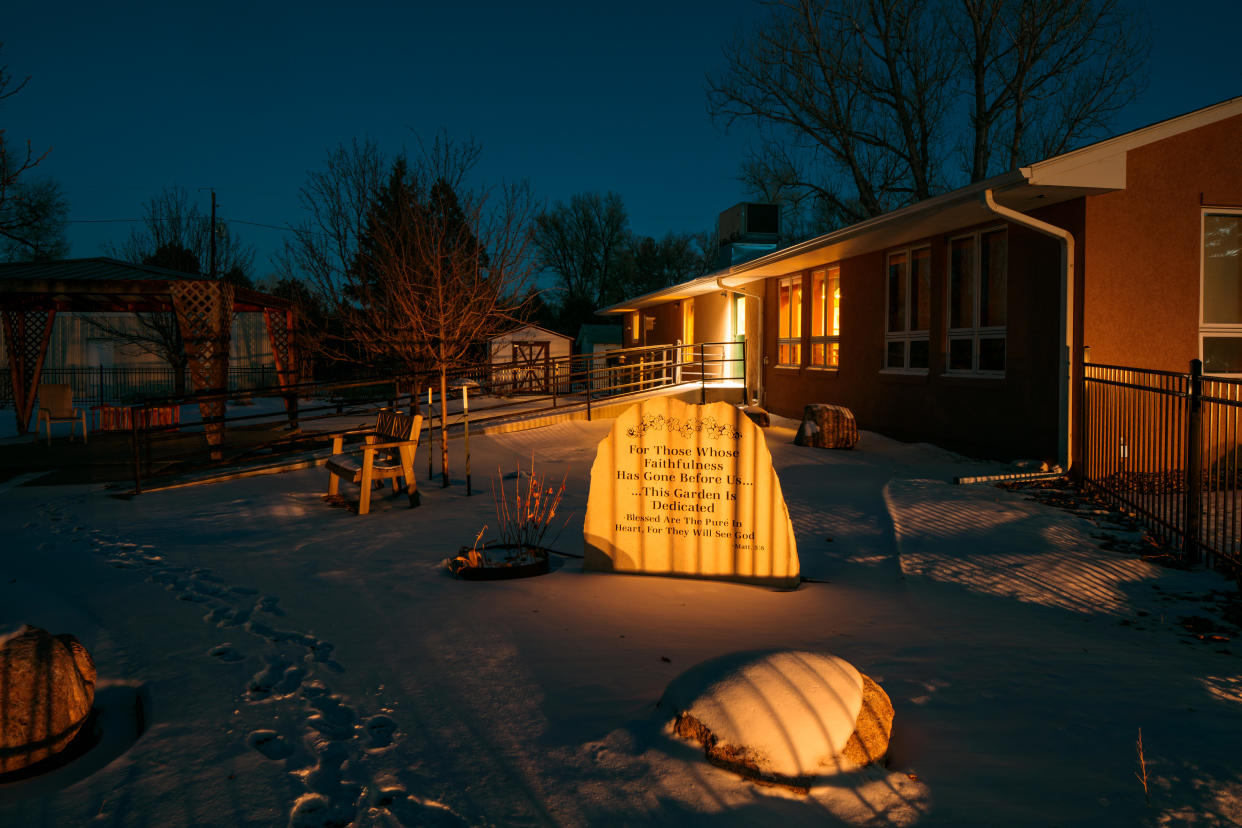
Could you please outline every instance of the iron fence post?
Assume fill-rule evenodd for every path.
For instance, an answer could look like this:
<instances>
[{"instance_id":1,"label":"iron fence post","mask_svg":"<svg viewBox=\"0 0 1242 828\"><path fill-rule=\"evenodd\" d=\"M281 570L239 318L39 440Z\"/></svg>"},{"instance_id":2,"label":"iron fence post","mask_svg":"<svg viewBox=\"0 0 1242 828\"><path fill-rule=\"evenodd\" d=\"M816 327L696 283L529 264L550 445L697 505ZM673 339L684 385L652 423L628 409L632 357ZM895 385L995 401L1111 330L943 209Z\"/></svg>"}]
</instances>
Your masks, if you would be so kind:
<instances>
[{"instance_id":1,"label":"iron fence post","mask_svg":"<svg viewBox=\"0 0 1242 828\"><path fill-rule=\"evenodd\" d=\"M1074 446L1070 446L1071 458L1077 458L1077 462L1070 460L1071 468L1063 470L1082 487L1089 478L1090 444L1088 433L1090 423L1088 405L1088 367L1090 363L1090 346L1083 346L1082 371L1078 399L1079 405L1077 430L1079 451L1075 453Z\"/></svg>"},{"instance_id":2,"label":"iron fence post","mask_svg":"<svg viewBox=\"0 0 1242 828\"><path fill-rule=\"evenodd\" d=\"M1194 358L1190 363L1189 399L1187 425L1186 487L1184 555L1188 563L1197 563L1200 558L1200 539L1202 476L1202 361Z\"/></svg>"}]
</instances>

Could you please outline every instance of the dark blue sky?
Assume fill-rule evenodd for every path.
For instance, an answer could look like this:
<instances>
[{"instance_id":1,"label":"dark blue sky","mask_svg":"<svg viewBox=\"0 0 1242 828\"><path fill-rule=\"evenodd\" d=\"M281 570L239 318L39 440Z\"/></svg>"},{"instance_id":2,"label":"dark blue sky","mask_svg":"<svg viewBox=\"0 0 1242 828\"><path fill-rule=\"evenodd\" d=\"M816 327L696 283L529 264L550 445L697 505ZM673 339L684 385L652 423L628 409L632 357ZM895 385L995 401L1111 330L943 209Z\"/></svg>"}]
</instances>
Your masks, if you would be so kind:
<instances>
[{"instance_id":1,"label":"dark blue sky","mask_svg":"<svg viewBox=\"0 0 1242 828\"><path fill-rule=\"evenodd\" d=\"M625 198L634 231L650 235L710 228L718 212L744 198L735 175L746 148L745 135L726 135L707 119L703 75L721 66L721 48L737 28L759 20L761 9L749 0L641 1L607 7L577 2L424 4L242 3L25 3L4 13L2 61L15 76L32 76L27 89L0 105L7 138L53 149L41 169L63 182L74 220L136 218L144 201L167 185L216 189L223 217L278 226L298 220L297 191L331 145L369 136L390 152L443 128L453 137L475 136L483 146L479 180L526 178L543 201L565 200L576 192L616 190ZM1242 1L1209 0L1174 3L1129 1L1151 12L1153 37L1149 88L1115 123L1123 131L1242 94L1242 70L1237 37L1242 28ZM70 231L73 257L101 255L100 244L128 236L128 224L74 223ZM231 230L257 247L256 275L270 273L268 254L280 244L281 232L234 224Z\"/></svg>"}]
</instances>

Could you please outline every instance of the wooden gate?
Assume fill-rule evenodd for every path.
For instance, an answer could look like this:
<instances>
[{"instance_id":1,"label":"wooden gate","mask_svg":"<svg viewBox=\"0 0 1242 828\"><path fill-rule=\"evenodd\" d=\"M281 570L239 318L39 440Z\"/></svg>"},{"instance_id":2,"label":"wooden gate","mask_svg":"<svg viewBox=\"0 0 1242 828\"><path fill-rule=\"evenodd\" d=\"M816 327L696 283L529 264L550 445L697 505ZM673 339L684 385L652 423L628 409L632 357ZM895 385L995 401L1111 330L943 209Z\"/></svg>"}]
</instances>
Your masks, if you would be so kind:
<instances>
[{"instance_id":1,"label":"wooden gate","mask_svg":"<svg viewBox=\"0 0 1242 828\"><path fill-rule=\"evenodd\" d=\"M512 353L514 368L514 393L548 393L549 387L550 341L545 341L512 342Z\"/></svg>"}]
</instances>

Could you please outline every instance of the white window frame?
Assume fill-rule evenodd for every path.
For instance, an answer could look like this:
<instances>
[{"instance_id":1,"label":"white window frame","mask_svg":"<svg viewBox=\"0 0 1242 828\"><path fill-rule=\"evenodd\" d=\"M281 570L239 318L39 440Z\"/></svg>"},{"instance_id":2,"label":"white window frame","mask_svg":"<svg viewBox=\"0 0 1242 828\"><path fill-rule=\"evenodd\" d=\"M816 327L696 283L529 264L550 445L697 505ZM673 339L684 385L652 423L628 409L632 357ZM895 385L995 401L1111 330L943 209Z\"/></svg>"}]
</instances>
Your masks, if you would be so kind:
<instances>
[{"instance_id":1,"label":"white window frame","mask_svg":"<svg viewBox=\"0 0 1242 828\"><path fill-rule=\"evenodd\" d=\"M1202 207L1200 214L1200 230L1198 239L1200 259L1198 355L1204 366L1204 373L1211 373L1217 376L1242 376L1242 372L1211 372L1206 363L1204 345L1204 338L1242 338L1242 322L1234 323L1204 323L1203 318L1204 310L1206 251L1206 218L1210 215L1227 215L1238 216L1242 222L1242 208Z\"/></svg>"},{"instance_id":2,"label":"white window frame","mask_svg":"<svg viewBox=\"0 0 1242 828\"><path fill-rule=\"evenodd\" d=\"M777 336L777 367L800 368L802 364L802 328L801 321L803 301L803 274L780 278L777 287L777 311L778 317ZM790 335L785 337L780 337L780 315L782 311L780 304L780 292L785 286L789 286L791 299L789 306L788 328ZM790 346L790 354L795 355L793 361L786 362L781 360L781 352L782 346ZM792 298L794 284L798 289L799 300L796 311L796 320L794 305ZM797 321L797 335L792 335Z\"/></svg>"},{"instance_id":3,"label":"white window frame","mask_svg":"<svg viewBox=\"0 0 1242 828\"><path fill-rule=\"evenodd\" d=\"M885 302L884 309L885 348L883 352L881 370L886 373L896 373L926 375L930 367L930 307L929 309L929 329L918 330L912 328L915 309L911 305L911 283L914 277L913 261L915 253L928 251L928 267L931 268L931 245L926 244L888 251L884 261ZM906 256L905 281L905 305L904 309L905 329L901 331L888 331L888 315L891 299L891 283L889 278L889 270L893 256ZM910 367L910 351L912 342L928 342L928 367ZM894 342L903 342L903 360L901 366L888 366L888 347ZM929 278L927 301L931 302L931 282Z\"/></svg>"},{"instance_id":4,"label":"white window frame","mask_svg":"<svg viewBox=\"0 0 1242 828\"><path fill-rule=\"evenodd\" d=\"M946 334L945 375L1004 378L1006 370L979 370L981 341L1001 339L1005 342L1005 366L1009 365L1009 352L1007 325L995 326L979 326L978 322L981 317L982 277L982 237L1004 231L1006 240L1005 282L1007 299L1009 283L1009 238L1007 225L1001 224L950 237L946 243L945 292L946 301L945 314ZM952 263L953 243L963 239L972 239L974 251L972 266L972 326L955 328L951 327L953 305L952 289L953 285ZM951 357L952 342L961 340L972 340L972 363L970 369L953 368ZM1009 315L1006 307L1006 321Z\"/></svg>"},{"instance_id":5,"label":"white window frame","mask_svg":"<svg viewBox=\"0 0 1242 828\"><path fill-rule=\"evenodd\" d=\"M824 301L822 310L825 333L817 336L814 331L814 319L815 307L811 305L809 340L807 351L807 364L809 368L825 371L835 371L839 369L840 344L839 306L834 309L833 297L829 294L827 287L831 282L832 275L835 271L837 291L840 292L840 281L841 277L839 264L814 268L811 272L811 302L814 303L815 275L823 272L825 285ZM825 360L822 364L814 362L815 345L823 345ZM837 363L828 362L833 344L837 346ZM834 310L838 311L836 333L829 333L832 329L832 315Z\"/></svg>"}]
</instances>

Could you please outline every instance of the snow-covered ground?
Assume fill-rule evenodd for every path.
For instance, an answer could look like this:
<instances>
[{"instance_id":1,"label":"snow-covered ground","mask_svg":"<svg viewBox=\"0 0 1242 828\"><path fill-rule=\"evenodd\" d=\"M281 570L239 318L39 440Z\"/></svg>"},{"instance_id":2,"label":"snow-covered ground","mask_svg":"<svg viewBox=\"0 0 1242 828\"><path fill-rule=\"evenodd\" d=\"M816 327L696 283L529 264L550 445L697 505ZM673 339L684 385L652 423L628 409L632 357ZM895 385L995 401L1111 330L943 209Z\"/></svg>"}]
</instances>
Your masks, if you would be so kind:
<instances>
[{"instance_id":1,"label":"snow-covered ground","mask_svg":"<svg viewBox=\"0 0 1242 828\"><path fill-rule=\"evenodd\" d=\"M611 420L471 439L475 495L423 481L423 506L411 511L402 497L377 497L367 518L322 502L327 475L321 468L116 500L98 486L53 487L0 482L0 632L24 622L79 636L96 658L106 708L142 700L146 731L133 744L98 748L54 775L0 786L0 826L343 825L673 825L1216 826L1242 822L1242 647L1236 642L1204 642L1186 634L1181 618L1212 615L1233 585L1214 573L1171 571L1097 546L1097 535L1123 531L991 486L953 486L952 476L1003 471L923 445L902 444L865 432L856 452L835 452L792 446L795 422L780 419L766 433L795 527L804 575L814 580L791 592L715 582L583 573L577 558L558 558L550 575L519 581L481 583L452 580L440 563L494 519L488 478L530 463L568 485L564 504L575 513L555 548L579 554L590 461ZM835 778L803 795L753 784L703 762L701 750L676 740L656 703L669 682L698 662L727 653L785 647L822 651L842 657L884 686L896 709L889 765ZM1150 806L1136 777L1140 728L1149 780ZM460 440L450 445L461 478Z\"/></svg>"}]
</instances>

